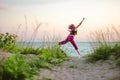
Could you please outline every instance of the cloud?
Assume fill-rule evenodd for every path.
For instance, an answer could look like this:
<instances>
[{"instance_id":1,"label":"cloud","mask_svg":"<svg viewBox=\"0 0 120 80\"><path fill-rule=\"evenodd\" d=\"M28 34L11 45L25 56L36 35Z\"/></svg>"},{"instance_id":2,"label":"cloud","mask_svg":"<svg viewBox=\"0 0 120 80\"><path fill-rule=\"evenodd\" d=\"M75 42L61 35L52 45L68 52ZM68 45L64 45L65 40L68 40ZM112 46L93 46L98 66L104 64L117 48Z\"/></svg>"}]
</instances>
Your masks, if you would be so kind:
<instances>
[{"instance_id":1,"label":"cloud","mask_svg":"<svg viewBox=\"0 0 120 80\"><path fill-rule=\"evenodd\" d=\"M2 4L1 4L0 5L0 10L4 10L8 8L4 5Z\"/></svg>"},{"instance_id":2,"label":"cloud","mask_svg":"<svg viewBox=\"0 0 120 80\"><path fill-rule=\"evenodd\" d=\"M32 5L45 4L49 4L59 2L65 1L63 0L58 0L60 1L56 0L4 0L5 3L13 5ZM68 0L68 1L69 1L70 0Z\"/></svg>"},{"instance_id":3,"label":"cloud","mask_svg":"<svg viewBox=\"0 0 120 80\"><path fill-rule=\"evenodd\" d=\"M0 3L0 9L4 9L4 8Z\"/></svg>"},{"instance_id":4,"label":"cloud","mask_svg":"<svg viewBox=\"0 0 120 80\"><path fill-rule=\"evenodd\" d=\"M6 4L1 0L0 1L0 10L6 10L10 8L10 6Z\"/></svg>"}]
</instances>

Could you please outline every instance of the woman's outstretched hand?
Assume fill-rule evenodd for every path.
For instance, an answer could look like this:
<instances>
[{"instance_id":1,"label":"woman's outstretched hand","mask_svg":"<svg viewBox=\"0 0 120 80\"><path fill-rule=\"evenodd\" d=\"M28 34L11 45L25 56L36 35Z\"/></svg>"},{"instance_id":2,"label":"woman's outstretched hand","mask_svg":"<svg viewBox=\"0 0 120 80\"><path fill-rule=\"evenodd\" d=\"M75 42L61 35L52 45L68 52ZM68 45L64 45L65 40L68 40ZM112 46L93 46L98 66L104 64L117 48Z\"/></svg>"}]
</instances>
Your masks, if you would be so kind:
<instances>
[{"instance_id":1,"label":"woman's outstretched hand","mask_svg":"<svg viewBox=\"0 0 120 80\"><path fill-rule=\"evenodd\" d=\"M84 17L83 20L85 19Z\"/></svg>"}]
</instances>

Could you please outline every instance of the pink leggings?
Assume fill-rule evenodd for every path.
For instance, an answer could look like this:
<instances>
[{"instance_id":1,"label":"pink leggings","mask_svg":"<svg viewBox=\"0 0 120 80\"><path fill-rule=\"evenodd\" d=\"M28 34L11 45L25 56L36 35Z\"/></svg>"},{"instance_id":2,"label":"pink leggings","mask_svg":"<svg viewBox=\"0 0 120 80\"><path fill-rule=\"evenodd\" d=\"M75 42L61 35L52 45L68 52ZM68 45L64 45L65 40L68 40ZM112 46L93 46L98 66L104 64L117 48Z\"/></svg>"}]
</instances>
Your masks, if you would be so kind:
<instances>
[{"instance_id":1,"label":"pink leggings","mask_svg":"<svg viewBox=\"0 0 120 80\"><path fill-rule=\"evenodd\" d=\"M74 46L75 50L78 50L78 48L74 40L74 36L72 35L68 35L67 39L66 39L63 41L59 42L59 45L62 45L67 43L68 42L72 42L70 43Z\"/></svg>"}]
</instances>

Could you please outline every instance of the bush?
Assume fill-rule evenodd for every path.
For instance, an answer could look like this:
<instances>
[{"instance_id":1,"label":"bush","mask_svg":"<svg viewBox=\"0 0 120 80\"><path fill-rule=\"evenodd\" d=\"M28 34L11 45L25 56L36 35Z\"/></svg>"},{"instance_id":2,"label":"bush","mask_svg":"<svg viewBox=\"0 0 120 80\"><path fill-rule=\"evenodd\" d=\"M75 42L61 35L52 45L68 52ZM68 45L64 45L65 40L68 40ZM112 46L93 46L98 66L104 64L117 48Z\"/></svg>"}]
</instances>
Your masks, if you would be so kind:
<instances>
[{"instance_id":1,"label":"bush","mask_svg":"<svg viewBox=\"0 0 120 80\"><path fill-rule=\"evenodd\" d=\"M0 80L2 80L3 70L3 65L1 61L0 62Z\"/></svg>"},{"instance_id":2,"label":"bush","mask_svg":"<svg viewBox=\"0 0 120 80\"><path fill-rule=\"evenodd\" d=\"M15 45L9 45L11 46L6 46L3 48L4 50L12 53L16 53L21 52L22 49Z\"/></svg>"},{"instance_id":3,"label":"bush","mask_svg":"<svg viewBox=\"0 0 120 80\"><path fill-rule=\"evenodd\" d=\"M93 53L92 54L88 54L86 58L87 61L92 62L100 60L104 60L109 59L109 58L111 54L111 46L103 45L105 46L100 46L99 48L95 49Z\"/></svg>"},{"instance_id":4,"label":"bush","mask_svg":"<svg viewBox=\"0 0 120 80\"><path fill-rule=\"evenodd\" d=\"M40 59L42 59L49 63L53 65L59 65L66 60L70 59L66 56L66 55L60 48L60 47L55 45L55 46L50 47L45 49L46 48L42 49L41 48L41 53L43 54L39 54Z\"/></svg>"},{"instance_id":5,"label":"bush","mask_svg":"<svg viewBox=\"0 0 120 80\"><path fill-rule=\"evenodd\" d=\"M6 46L9 46L17 44L16 43L16 41L17 35L13 34L12 35L8 33L4 33L6 34L0 34L0 48L2 48Z\"/></svg>"},{"instance_id":6,"label":"bush","mask_svg":"<svg viewBox=\"0 0 120 80\"><path fill-rule=\"evenodd\" d=\"M117 43L113 46L112 51L112 55L114 55L117 59L120 58L120 44L118 43Z\"/></svg>"},{"instance_id":7,"label":"bush","mask_svg":"<svg viewBox=\"0 0 120 80\"><path fill-rule=\"evenodd\" d=\"M17 45L16 47L16 41L17 35L13 34L6 33L4 34L0 34L0 48L2 48L7 51L11 52L16 53L20 51L20 49Z\"/></svg>"},{"instance_id":8,"label":"bush","mask_svg":"<svg viewBox=\"0 0 120 80\"><path fill-rule=\"evenodd\" d=\"M40 48L42 49L38 48L34 49L36 48L25 48L21 50L23 51L19 53L24 54L33 54L39 56L40 60L45 63L48 63L54 65L58 65L62 63L64 61L68 59L68 58L65 53L61 50L59 46L55 45L47 48Z\"/></svg>"},{"instance_id":9,"label":"bush","mask_svg":"<svg viewBox=\"0 0 120 80\"><path fill-rule=\"evenodd\" d=\"M24 58L26 57L20 54L13 54L12 56L8 58L8 59L5 63L3 67L3 79L6 80L24 80L26 78L31 78L36 72L36 68L32 66L31 68L31 64L33 64L31 62L27 62L26 58Z\"/></svg>"},{"instance_id":10,"label":"bush","mask_svg":"<svg viewBox=\"0 0 120 80\"><path fill-rule=\"evenodd\" d=\"M0 78L2 78L4 80L24 80L26 78L32 78L33 75L36 74L38 69L43 68L52 69L50 68L56 65L59 65L64 61L69 59L66 55L60 48L61 47L54 45L56 46L52 46L45 48L39 49L41 48L31 48L33 47L19 48L16 44L16 38L17 36L13 34L14 35L12 35L8 33L4 34L0 34L0 48L3 48L5 50L13 53L12 56L7 59L5 63L0 65L0 76L1 74ZM31 59L27 58L27 54L34 54L37 58L37 59L35 58Z\"/></svg>"},{"instance_id":11,"label":"bush","mask_svg":"<svg viewBox=\"0 0 120 80\"><path fill-rule=\"evenodd\" d=\"M93 42L95 42L96 47L95 49L93 44L92 48L93 46L93 52L92 54L88 54L86 57L86 61L90 62L94 62L99 60L103 60L110 59L114 61L116 63L120 65L120 34L119 30L120 28L118 27L113 26L110 28L111 27L104 29L106 28L99 29L98 31L94 31L92 35L90 36Z\"/></svg>"},{"instance_id":12,"label":"bush","mask_svg":"<svg viewBox=\"0 0 120 80\"><path fill-rule=\"evenodd\" d=\"M21 52L19 53L24 54L33 54L37 55L41 53L41 51L38 47L37 49L30 47L26 47L28 48L23 48Z\"/></svg>"}]
</instances>

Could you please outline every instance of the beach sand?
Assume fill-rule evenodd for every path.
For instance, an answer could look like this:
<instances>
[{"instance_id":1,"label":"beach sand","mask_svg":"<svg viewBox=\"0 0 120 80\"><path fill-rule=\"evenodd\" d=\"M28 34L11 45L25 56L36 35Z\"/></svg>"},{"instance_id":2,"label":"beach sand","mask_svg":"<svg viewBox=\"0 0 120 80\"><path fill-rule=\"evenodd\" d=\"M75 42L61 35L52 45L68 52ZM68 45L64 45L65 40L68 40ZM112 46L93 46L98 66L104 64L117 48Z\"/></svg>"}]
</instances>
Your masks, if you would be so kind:
<instances>
[{"instance_id":1,"label":"beach sand","mask_svg":"<svg viewBox=\"0 0 120 80\"><path fill-rule=\"evenodd\" d=\"M66 61L60 66L53 67L53 69L52 70L44 69L42 71L40 70L39 74L34 76L33 79L34 80L120 80L120 66L118 66L113 62L110 60L102 61L98 61L94 63L87 63L85 62L85 58L72 57L71 59L72 60ZM2 62L5 62L7 58L8 57L12 55L12 54L8 52L4 52L0 50L0 60L2 60Z\"/></svg>"},{"instance_id":2,"label":"beach sand","mask_svg":"<svg viewBox=\"0 0 120 80\"><path fill-rule=\"evenodd\" d=\"M113 62L109 60L103 61L99 61L95 63L86 63L84 58L77 58L73 57L71 60L67 61L65 61L63 65L59 66L53 68L53 70L42 70L42 72L38 73L40 74L36 76L35 75L34 80L43 80L43 77L44 78L48 78L49 79L44 79L44 80L116 80L120 80L120 67L118 66Z\"/></svg>"}]
</instances>

